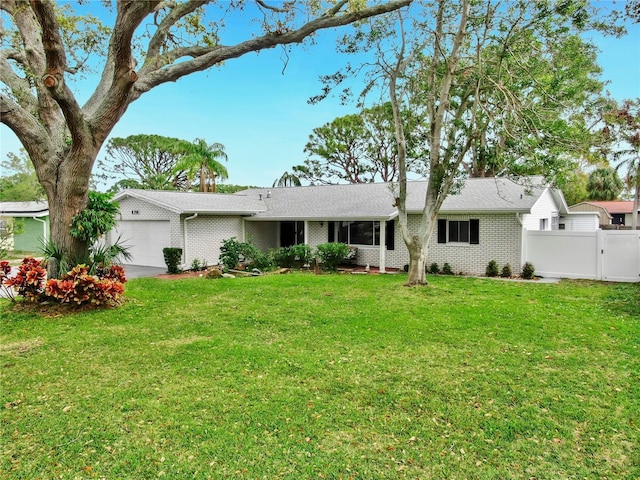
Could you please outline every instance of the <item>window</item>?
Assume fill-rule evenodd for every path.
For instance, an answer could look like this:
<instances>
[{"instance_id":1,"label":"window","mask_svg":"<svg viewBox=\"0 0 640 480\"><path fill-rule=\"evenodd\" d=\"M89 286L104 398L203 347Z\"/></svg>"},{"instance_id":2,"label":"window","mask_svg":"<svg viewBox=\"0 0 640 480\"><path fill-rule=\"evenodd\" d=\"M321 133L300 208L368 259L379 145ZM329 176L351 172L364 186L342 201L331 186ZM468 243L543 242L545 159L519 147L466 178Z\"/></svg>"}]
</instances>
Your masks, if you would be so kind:
<instances>
[{"instance_id":1,"label":"window","mask_svg":"<svg viewBox=\"0 0 640 480\"><path fill-rule=\"evenodd\" d=\"M615 213L613 214L612 215L612 219L611 223L615 225L625 225L625 214Z\"/></svg>"},{"instance_id":2,"label":"window","mask_svg":"<svg viewBox=\"0 0 640 480\"><path fill-rule=\"evenodd\" d=\"M540 231L547 230L548 220L547 218L541 218L540 221L540 228L538 229L542 230Z\"/></svg>"},{"instance_id":3,"label":"window","mask_svg":"<svg viewBox=\"0 0 640 480\"><path fill-rule=\"evenodd\" d=\"M438 219L437 242L440 243L458 243L479 244L479 219L463 220L454 220Z\"/></svg>"},{"instance_id":4,"label":"window","mask_svg":"<svg viewBox=\"0 0 640 480\"><path fill-rule=\"evenodd\" d=\"M330 222L328 226L328 242L339 242L352 245L363 245L380 246L380 221L342 221L340 222ZM386 246L387 250L393 250L395 241L394 232L394 221L386 221Z\"/></svg>"}]
</instances>

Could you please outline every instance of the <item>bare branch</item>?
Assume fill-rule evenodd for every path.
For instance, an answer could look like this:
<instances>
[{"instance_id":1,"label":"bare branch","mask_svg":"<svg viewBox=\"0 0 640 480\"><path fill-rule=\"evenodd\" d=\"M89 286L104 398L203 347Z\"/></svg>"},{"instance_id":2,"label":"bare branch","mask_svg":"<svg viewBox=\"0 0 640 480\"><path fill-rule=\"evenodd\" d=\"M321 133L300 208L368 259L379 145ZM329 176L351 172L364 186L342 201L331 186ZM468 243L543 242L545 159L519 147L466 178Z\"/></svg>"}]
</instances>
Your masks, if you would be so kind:
<instances>
[{"instance_id":1,"label":"bare branch","mask_svg":"<svg viewBox=\"0 0 640 480\"><path fill-rule=\"evenodd\" d=\"M410 4L414 0L397 0L337 16L333 10L322 16L308 22L296 30L280 33L271 33L231 46L218 45L206 48L207 52L203 54L201 50L192 50L200 55L188 61L178 63L159 70L145 70L136 84L132 93L133 99L138 98L143 93L160 84L175 80L195 72L204 70L223 61L239 57L248 53L283 45L299 43L312 34L319 30L346 25L373 16L393 11Z\"/></svg>"}]
</instances>

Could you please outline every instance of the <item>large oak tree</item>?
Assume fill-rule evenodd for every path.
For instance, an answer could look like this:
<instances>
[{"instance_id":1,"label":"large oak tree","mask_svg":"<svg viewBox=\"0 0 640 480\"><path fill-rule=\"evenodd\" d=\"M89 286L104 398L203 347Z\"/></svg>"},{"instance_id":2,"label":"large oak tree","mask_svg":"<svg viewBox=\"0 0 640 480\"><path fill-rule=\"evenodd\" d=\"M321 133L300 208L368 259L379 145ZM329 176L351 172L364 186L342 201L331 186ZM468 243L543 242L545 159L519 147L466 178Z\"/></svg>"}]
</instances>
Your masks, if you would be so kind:
<instances>
[{"instance_id":1,"label":"large oak tree","mask_svg":"<svg viewBox=\"0 0 640 480\"><path fill-rule=\"evenodd\" d=\"M71 256L80 256L87 250L87 244L70 236L69 226L73 217L87 206L89 179L99 150L130 104L154 88L249 53L279 46L299 43L321 29L342 26L409 5L412 0L396 0L369 5L359 0L349 0L270 3L260 0L225 3L212 0L161 1L143 0L120 0L115 3L115 21L110 28L102 26L97 19L83 20L48 0L3 0L0 4L3 15L0 57L0 111L1 121L15 133L27 151L49 201L52 241ZM225 15L246 8L248 3L256 4L259 17L246 19L246 24L260 25L260 31L248 32L246 40L225 44ZM92 95L84 105L80 104L68 80L74 75L82 73L102 51L101 74ZM211 7L220 7L217 13Z\"/></svg>"}]
</instances>

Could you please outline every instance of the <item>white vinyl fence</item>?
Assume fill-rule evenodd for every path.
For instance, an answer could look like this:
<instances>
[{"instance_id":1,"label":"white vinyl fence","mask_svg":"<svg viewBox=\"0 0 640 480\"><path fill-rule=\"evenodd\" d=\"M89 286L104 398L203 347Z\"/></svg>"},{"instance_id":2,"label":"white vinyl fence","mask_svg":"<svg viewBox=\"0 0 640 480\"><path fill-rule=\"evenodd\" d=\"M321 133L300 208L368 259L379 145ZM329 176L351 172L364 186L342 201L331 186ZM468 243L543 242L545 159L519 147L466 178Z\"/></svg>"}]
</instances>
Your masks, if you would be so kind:
<instances>
[{"instance_id":1,"label":"white vinyl fence","mask_svg":"<svg viewBox=\"0 0 640 480\"><path fill-rule=\"evenodd\" d=\"M577 279L588 279L623 282L640 282L640 231L620 231L599 230L592 232L550 231L526 231L523 237L523 260L533 264L537 276Z\"/></svg>"}]
</instances>

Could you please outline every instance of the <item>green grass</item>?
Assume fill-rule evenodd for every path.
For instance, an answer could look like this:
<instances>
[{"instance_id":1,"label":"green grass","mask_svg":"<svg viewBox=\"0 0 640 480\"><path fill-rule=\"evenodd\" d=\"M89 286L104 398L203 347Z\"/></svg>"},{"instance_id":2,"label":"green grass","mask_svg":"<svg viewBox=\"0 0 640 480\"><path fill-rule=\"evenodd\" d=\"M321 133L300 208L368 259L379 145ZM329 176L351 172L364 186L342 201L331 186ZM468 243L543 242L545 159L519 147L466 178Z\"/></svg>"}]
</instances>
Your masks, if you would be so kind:
<instances>
[{"instance_id":1,"label":"green grass","mask_svg":"<svg viewBox=\"0 0 640 480\"><path fill-rule=\"evenodd\" d=\"M640 285L566 281L556 285L436 276L427 288L405 288L401 276L312 275L294 274L230 280L185 279L181 280L138 279L127 283L127 301L122 308L43 316L7 302L0 304L3 428L0 478L123 479L169 478L334 479L567 479L640 479Z\"/></svg>"}]
</instances>

